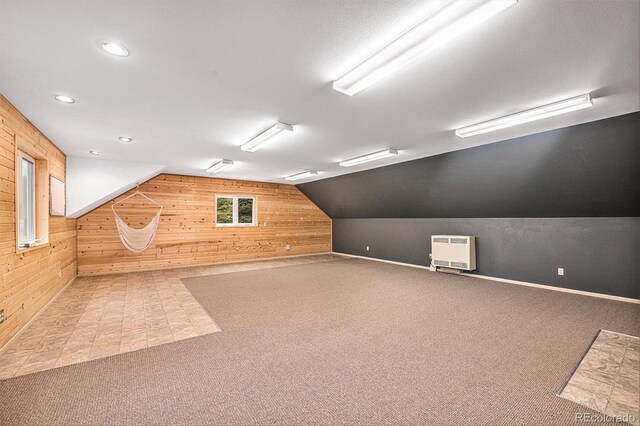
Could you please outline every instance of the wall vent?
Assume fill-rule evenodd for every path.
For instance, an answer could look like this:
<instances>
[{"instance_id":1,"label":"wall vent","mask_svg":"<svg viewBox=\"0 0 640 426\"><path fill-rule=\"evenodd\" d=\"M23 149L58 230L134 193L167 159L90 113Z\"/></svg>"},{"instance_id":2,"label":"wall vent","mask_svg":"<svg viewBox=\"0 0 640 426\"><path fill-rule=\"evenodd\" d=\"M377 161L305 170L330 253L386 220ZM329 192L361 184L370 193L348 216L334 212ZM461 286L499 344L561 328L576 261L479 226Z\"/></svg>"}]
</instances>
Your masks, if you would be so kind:
<instances>
[{"instance_id":1,"label":"wall vent","mask_svg":"<svg viewBox=\"0 0 640 426\"><path fill-rule=\"evenodd\" d=\"M463 270L476 270L475 236L459 236L439 235L437 236L431 236L432 262L434 266L448 267Z\"/></svg>"},{"instance_id":2,"label":"wall vent","mask_svg":"<svg viewBox=\"0 0 640 426\"><path fill-rule=\"evenodd\" d=\"M466 244L468 243L468 239L466 237L464 238L450 238L449 242L452 244Z\"/></svg>"}]
</instances>

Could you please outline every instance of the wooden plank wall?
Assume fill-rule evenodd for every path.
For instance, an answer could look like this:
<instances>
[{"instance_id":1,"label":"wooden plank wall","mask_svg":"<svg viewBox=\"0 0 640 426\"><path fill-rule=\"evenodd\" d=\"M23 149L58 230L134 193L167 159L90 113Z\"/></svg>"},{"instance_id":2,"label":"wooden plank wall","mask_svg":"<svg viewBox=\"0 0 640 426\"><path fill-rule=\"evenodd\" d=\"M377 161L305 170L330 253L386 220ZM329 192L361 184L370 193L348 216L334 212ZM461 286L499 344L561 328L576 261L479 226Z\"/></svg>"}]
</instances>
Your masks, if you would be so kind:
<instances>
[{"instance_id":1,"label":"wooden plank wall","mask_svg":"<svg viewBox=\"0 0 640 426\"><path fill-rule=\"evenodd\" d=\"M192 177L163 174L141 185L140 190L164 206L156 238L152 246L143 253L133 254L125 249L118 237L110 202L77 219L78 243L78 269L80 275L147 270L284 256L327 252L331 251L331 219L294 186L278 184L199 177ZM215 227L215 194L242 195L253 195L257 197L258 227ZM121 217L132 227L138 228L147 224L156 212L153 205L137 196L117 207ZM133 193L133 189L114 200L120 200ZM287 252L286 245L291 245L291 250Z\"/></svg>"},{"instance_id":2,"label":"wooden plank wall","mask_svg":"<svg viewBox=\"0 0 640 426\"><path fill-rule=\"evenodd\" d=\"M76 254L76 221L62 217L49 217L49 244L20 253L16 251L15 180L16 143L28 147L39 155L47 159L49 172L64 181L66 156L0 94L0 266L1 270L0 293L0 309L4 309L6 321L0 325L0 348L37 314L77 273Z\"/></svg>"}]
</instances>

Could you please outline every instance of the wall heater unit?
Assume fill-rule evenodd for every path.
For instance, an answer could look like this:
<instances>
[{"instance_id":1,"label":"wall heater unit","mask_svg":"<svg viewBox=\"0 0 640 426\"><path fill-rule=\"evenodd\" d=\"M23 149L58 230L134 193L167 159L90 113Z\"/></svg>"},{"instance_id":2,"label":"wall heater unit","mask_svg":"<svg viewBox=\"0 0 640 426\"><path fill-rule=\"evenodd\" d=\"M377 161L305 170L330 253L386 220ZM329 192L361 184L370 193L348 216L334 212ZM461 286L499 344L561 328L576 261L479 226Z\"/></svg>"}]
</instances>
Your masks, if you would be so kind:
<instances>
[{"instance_id":1,"label":"wall heater unit","mask_svg":"<svg viewBox=\"0 0 640 426\"><path fill-rule=\"evenodd\" d=\"M440 235L431 235L432 259L433 266L465 270L476 270L475 236Z\"/></svg>"}]
</instances>

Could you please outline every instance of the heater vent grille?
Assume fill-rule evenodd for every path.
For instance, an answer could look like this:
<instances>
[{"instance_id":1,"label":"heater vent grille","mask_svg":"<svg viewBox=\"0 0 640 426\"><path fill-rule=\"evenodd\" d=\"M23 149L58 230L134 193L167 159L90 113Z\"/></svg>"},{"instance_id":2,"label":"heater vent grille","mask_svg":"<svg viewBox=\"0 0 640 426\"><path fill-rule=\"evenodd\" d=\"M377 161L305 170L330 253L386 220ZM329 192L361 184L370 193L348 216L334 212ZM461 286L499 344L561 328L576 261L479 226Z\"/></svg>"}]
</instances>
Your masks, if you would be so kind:
<instances>
[{"instance_id":1,"label":"heater vent grille","mask_svg":"<svg viewBox=\"0 0 640 426\"><path fill-rule=\"evenodd\" d=\"M431 256L433 265L437 267L448 267L463 270L476 270L475 237L471 236L451 235L432 235L431 242L432 251Z\"/></svg>"}]
</instances>

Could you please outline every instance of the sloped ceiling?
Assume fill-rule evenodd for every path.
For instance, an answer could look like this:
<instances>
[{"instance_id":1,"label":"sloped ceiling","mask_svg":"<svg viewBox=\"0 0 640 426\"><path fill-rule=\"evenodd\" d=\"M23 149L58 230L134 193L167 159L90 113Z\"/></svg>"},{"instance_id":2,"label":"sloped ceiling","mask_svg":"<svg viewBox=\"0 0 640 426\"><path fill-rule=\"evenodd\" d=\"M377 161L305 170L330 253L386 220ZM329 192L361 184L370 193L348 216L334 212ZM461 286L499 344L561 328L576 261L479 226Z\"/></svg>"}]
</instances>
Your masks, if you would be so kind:
<instances>
[{"instance_id":1,"label":"sloped ceiling","mask_svg":"<svg viewBox=\"0 0 640 426\"><path fill-rule=\"evenodd\" d=\"M333 219L364 218L486 218L509 217L634 217L640 214L640 113L626 115L550 131L493 144L416 160L375 169L298 185L298 188Z\"/></svg>"},{"instance_id":2,"label":"sloped ceiling","mask_svg":"<svg viewBox=\"0 0 640 426\"><path fill-rule=\"evenodd\" d=\"M0 0L0 91L68 155L88 158L90 149L101 151L105 159L166 165L166 172L204 176L206 167L223 158L234 160L237 165L221 173L220 177L283 182L283 177L309 169L321 171L313 180L466 148L640 110L640 3L636 0L525 0L450 43L430 53L407 68L351 98L332 90L330 83L413 24L440 0L325 0L283 1L73 0L68 1ZM585 93L593 94L595 107L471 138L459 139L452 133L455 128ZM257 153L242 152L239 146L278 121L294 124L296 131ZM346 169L338 166L337 161L389 147L400 149L399 157ZM95 43L101 38L121 42L132 52L128 58L117 58L100 51ZM75 105L64 105L52 99L58 92L77 98ZM119 136L133 136L135 143L127 145L117 142Z\"/></svg>"},{"instance_id":3,"label":"sloped ceiling","mask_svg":"<svg viewBox=\"0 0 640 426\"><path fill-rule=\"evenodd\" d=\"M73 218L79 217L98 207L108 201L135 187L139 183L144 182L160 174L165 166L150 164L103 160L75 157L67 157L66 174L67 216Z\"/></svg>"}]
</instances>

